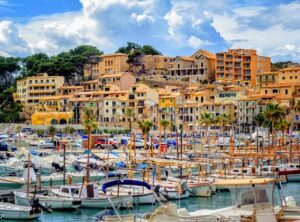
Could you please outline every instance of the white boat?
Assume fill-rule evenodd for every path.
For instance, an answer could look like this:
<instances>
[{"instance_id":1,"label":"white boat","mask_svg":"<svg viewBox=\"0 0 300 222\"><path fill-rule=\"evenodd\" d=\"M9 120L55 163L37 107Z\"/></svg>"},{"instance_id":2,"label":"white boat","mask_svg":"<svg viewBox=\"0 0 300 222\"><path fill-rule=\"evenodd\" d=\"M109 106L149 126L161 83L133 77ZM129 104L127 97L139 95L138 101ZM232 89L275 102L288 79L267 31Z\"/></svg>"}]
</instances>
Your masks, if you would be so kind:
<instances>
[{"instance_id":1,"label":"white boat","mask_svg":"<svg viewBox=\"0 0 300 222\"><path fill-rule=\"evenodd\" d=\"M80 199L81 201L81 207L90 208L108 208L112 205L110 201L104 194L100 195L99 190L97 186L93 184L87 184L85 185L66 185L62 186L58 189L52 189L51 191L56 197L73 198ZM115 205L119 207L126 208L131 207L133 203L133 199L132 197L128 195L123 195L125 196L111 196L111 200Z\"/></svg>"},{"instance_id":2,"label":"white boat","mask_svg":"<svg viewBox=\"0 0 300 222\"><path fill-rule=\"evenodd\" d=\"M81 206L81 201L77 200L73 198L60 198L56 196L50 196L42 195L34 194L36 195L31 194L27 195L26 193L22 192L14 192L14 195L15 203L19 205L26 206L30 206L30 202L33 197L37 198L39 199L39 203L45 207L46 208L50 208L54 210L72 209L76 209Z\"/></svg>"},{"instance_id":3,"label":"white boat","mask_svg":"<svg viewBox=\"0 0 300 222\"><path fill-rule=\"evenodd\" d=\"M31 208L33 207L21 206L14 204L0 202L0 215L1 219L21 220L30 220L37 219L41 214L41 209L39 208L35 209Z\"/></svg>"},{"instance_id":4,"label":"white boat","mask_svg":"<svg viewBox=\"0 0 300 222\"><path fill-rule=\"evenodd\" d=\"M185 208L178 209L178 215L181 221L203 221L209 218L211 219L208 221L249 221L258 222L267 221L272 222L285 220L287 215L293 221L300 219L300 211L293 208L293 215L287 214L286 210L288 205L283 196L281 189L279 190L282 203L280 206L274 206L273 194L275 183L281 183L272 178L258 178L256 179L234 179L219 181L214 184L217 186L227 187L230 191L234 205L227 207L213 210L203 209L192 212L188 212Z\"/></svg>"}]
</instances>

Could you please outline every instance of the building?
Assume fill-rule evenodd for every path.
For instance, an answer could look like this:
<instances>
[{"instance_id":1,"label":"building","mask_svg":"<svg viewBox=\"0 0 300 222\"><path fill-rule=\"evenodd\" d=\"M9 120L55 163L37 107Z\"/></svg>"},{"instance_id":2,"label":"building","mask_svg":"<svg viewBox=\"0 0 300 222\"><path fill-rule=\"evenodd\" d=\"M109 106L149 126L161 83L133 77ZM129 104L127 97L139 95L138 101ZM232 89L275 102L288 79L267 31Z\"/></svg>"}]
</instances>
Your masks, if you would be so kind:
<instances>
[{"instance_id":1,"label":"building","mask_svg":"<svg viewBox=\"0 0 300 222\"><path fill-rule=\"evenodd\" d=\"M136 83L136 79L131 73L125 72L121 72L123 73L108 74L104 74L100 76L99 75L98 84L100 89L103 90L109 84L114 84L119 86L120 88L120 90L127 90L128 88Z\"/></svg>"},{"instance_id":2,"label":"building","mask_svg":"<svg viewBox=\"0 0 300 222\"><path fill-rule=\"evenodd\" d=\"M154 75L156 79L157 76L161 77L166 76L170 61L171 62L173 58L174 57L159 55L143 55L141 59L142 61L142 65L143 73L145 73L148 75ZM146 78L150 76L145 76Z\"/></svg>"},{"instance_id":3,"label":"building","mask_svg":"<svg viewBox=\"0 0 300 222\"><path fill-rule=\"evenodd\" d=\"M290 68L278 70L278 81L279 83L288 84L293 84L291 85L299 84L300 82L300 67L296 67L298 68Z\"/></svg>"},{"instance_id":4,"label":"building","mask_svg":"<svg viewBox=\"0 0 300 222\"><path fill-rule=\"evenodd\" d=\"M215 77L215 56L211 53L207 51L203 50L199 50L190 56L176 56L173 60L169 65L167 77L171 79L176 80L182 80L190 82L199 82L205 84L209 83L214 81Z\"/></svg>"},{"instance_id":5,"label":"building","mask_svg":"<svg viewBox=\"0 0 300 222\"><path fill-rule=\"evenodd\" d=\"M57 93L57 89L63 86L64 82L64 76L50 76L46 73L39 73L35 76L29 77L21 80L17 80L16 99L18 102L19 100L24 107L23 110L23 114L25 118L30 119L30 115L34 113L36 107L39 103L41 98L47 96L55 96Z\"/></svg>"},{"instance_id":6,"label":"building","mask_svg":"<svg viewBox=\"0 0 300 222\"><path fill-rule=\"evenodd\" d=\"M256 88L259 89L261 88L259 87L266 85L276 83L278 83L279 79L278 76L278 72L261 72L263 73L258 73L256 76Z\"/></svg>"},{"instance_id":7,"label":"building","mask_svg":"<svg viewBox=\"0 0 300 222\"><path fill-rule=\"evenodd\" d=\"M271 61L270 57L258 56L256 50L250 49L230 49L226 52L220 52L216 54L216 80L224 82L234 82L243 83L247 85L255 86L256 82L256 75L263 72L271 72Z\"/></svg>"},{"instance_id":8,"label":"building","mask_svg":"<svg viewBox=\"0 0 300 222\"><path fill-rule=\"evenodd\" d=\"M68 123L72 123L73 116L73 112L35 112L31 117L31 124L34 125L64 125Z\"/></svg>"},{"instance_id":9,"label":"building","mask_svg":"<svg viewBox=\"0 0 300 222\"><path fill-rule=\"evenodd\" d=\"M106 54L99 56L98 63L90 66L92 67L87 66L85 67L84 76L87 77L92 77L93 79L98 77L103 74L112 74L129 71L128 70L129 66L127 62L128 58L128 54L119 53L116 53L112 54Z\"/></svg>"}]
</instances>

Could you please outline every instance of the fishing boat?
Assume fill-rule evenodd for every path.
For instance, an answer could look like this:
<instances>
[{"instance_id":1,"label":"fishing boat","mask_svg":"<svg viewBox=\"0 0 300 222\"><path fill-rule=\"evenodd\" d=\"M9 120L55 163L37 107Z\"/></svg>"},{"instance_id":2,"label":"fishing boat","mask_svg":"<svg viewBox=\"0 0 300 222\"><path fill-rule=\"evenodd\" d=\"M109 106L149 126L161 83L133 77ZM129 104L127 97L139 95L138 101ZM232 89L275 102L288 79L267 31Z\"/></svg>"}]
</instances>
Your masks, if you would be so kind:
<instances>
[{"instance_id":1,"label":"fishing boat","mask_svg":"<svg viewBox=\"0 0 300 222\"><path fill-rule=\"evenodd\" d=\"M131 185L121 185L116 182L117 186L113 186L107 189L106 191L114 195L112 196L125 195L131 195L133 199L134 204L138 205L141 204L154 204L156 201L155 197L151 189L145 189L145 187L140 184L144 184L145 182L138 180L122 180L123 184L127 181L133 181Z\"/></svg>"},{"instance_id":2,"label":"fishing boat","mask_svg":"<svg viewBox=\"0 0 300 222\"><path fill-rule=\"evenodd\" d=\"M21 220L31 220L39 218L41 214L41 210L42 209L29 206L21 206L14 204L0 202L0 218L2 219Z\"/></svg>"},{"instance_id":3,"label":"fishing boat","mask_svg":"<svg viewBox=\"0 0 300 222\"><path fill-rule=\"evenodd\" d=\"M52 189L51 191L54 195L58 197L71 198L79 199L81 202L81 207L88 208L107 208L111 206L110 202L103 193L101 195L99 192L99 187L93 184L84 184L82 185L64 185L62 186L58 189ZM131 196L127 194L128 195L112 196L111 195L111 200L115 205L119 207L126 208L131 207L133 203L133 200Z\"/></svg>"},{"instance_id":4,"label":"fishing boat","mask_svg":"<svg viewBox=\"0 0 300 222\"><path fill-rule=\"evenodd\" d=\"M24 206L30 206L30 202L32 198L37 198L39 199L39 203L45 207L46 208L50 208L54 210L55 210L76 209L80 207L81 203L81 201L74 198L62 198L55 196L48 195L32 194L27 194L23 192L13 192L14 194L14 199L16 204Z\"/></svg>"}]
</instances>

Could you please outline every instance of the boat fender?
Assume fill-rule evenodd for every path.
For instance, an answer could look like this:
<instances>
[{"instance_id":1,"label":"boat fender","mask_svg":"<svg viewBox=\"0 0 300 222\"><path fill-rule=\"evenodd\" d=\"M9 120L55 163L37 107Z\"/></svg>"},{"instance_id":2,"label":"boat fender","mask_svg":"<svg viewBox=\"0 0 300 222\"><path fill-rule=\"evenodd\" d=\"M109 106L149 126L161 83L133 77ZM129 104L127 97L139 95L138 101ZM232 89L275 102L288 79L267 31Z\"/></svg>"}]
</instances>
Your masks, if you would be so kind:
<instances>
[{"instance_id":1,"label":"boat fender","mask_svg":"<svg viewBox=\"0 0 300 222\"><path fill-rule=\"evenodd\" d=\"M106 216L110 216L115 215L115 212L111 209L106 209L108 210L99 211L101 212L97 213L96 217L96 221L103 221L104 217Z\"/></svg>"}]
</instances>

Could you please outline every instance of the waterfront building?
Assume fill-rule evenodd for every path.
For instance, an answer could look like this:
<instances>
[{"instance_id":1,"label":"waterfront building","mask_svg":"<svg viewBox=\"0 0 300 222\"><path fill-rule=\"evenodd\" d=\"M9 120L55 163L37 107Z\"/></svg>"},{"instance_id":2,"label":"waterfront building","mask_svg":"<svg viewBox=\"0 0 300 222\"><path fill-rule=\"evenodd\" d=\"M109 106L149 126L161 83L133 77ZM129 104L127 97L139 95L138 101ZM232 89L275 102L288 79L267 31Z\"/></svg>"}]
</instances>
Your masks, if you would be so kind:
<instances>
[{"instance_id":1,"label":"waterfront building","mask_svg":"<svg viewBox=\"0 0 300 222\"><path fill-rule=\"evenodd\" d=\"M270 57L261 56L257 55L256 50L250 49L230 49L226 52L220 52L216 53L216 80L222 82L233 82L242 83L248 85L255 86L256 82L256 75L260 73L267 72L271 72L271 61Z\"/></svg>"},{"instance_id":2,"label":"waterfront building","mask_svg":"<svg viewBox=\"0 0 300 222\"><path fill-rule=\"evenodd\" d=\"M31 114L35 113L35 107L39 104L40 98L47 96L55 96L57 93L57 89L63 86L64 82L64 76L50 76L46 73L39 73L35 75L37 76L28 77L17 81L16 86L16 101L19 101L23 106L23 115L26 119L30 119Z\"/></svg>"},{"instance_id":3,"label":"waterfront building","mask_svg":"<svg viewBox=\"0 0 300 222\"><path fill-rule=\"evenodd\" d=\"M167 77L173 80L183 80L189 82L199 82L205 84L209 83L214 81L215 77L215 55L207 51L201 49L190 56L176 56L173 60L169 65Z\"/></svg>"},{"instance_id":4,"label":"waterfront building","mask_svg":"<svg viewBox=\"0 0 300 222\"><path fill-rule=\"evenodd\" d=\"M58 125L56 124L64 125L70 123L72 123L73 117L73 112L54 112L50 111L52 112L35 112L31 117L31 124L34 125Z\"/></svg>"}]
</instances>

